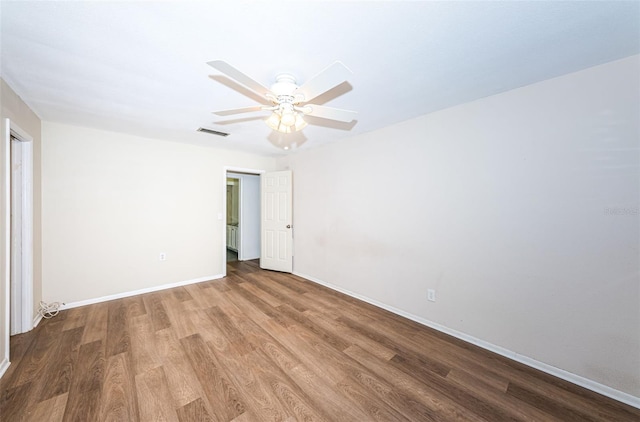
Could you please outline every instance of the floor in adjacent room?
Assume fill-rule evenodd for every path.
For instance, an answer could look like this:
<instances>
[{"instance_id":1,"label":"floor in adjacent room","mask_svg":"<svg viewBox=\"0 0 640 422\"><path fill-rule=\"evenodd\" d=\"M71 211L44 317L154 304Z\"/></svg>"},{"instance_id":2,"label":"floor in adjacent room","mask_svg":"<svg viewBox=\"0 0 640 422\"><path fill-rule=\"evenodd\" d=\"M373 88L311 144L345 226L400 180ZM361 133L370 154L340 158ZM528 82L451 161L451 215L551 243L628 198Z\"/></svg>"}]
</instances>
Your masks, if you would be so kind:
<instances>
[{"instance_id":1,"label":"floor in adjacent room","mask_svg":"<svg viewBox=\"0 0 640 422\"><path fill-rule=\"evenodd\" d=\"M235 251L228 249L227 248L226 261L228 263L238 261L238 253Z\"/></svg>"},{"instance_id":2,"label":"floor in adjacent room","mask_svg":"<svg viewBox=\"0 0 640 422\"><path fill-rule=\"evenodd\" d=\"M446 420L487 421L521 420L640 421L640 411L316 284L292 275L261 270L255 261L229 263L227 278L62 311L54 319L44 320L32 332L11 338L12 364L0 382L0 418L4 421L89 421L102 420L133 421L293 421L300 420L353 421L439 421Z\"/></svg>"}]
</instances>

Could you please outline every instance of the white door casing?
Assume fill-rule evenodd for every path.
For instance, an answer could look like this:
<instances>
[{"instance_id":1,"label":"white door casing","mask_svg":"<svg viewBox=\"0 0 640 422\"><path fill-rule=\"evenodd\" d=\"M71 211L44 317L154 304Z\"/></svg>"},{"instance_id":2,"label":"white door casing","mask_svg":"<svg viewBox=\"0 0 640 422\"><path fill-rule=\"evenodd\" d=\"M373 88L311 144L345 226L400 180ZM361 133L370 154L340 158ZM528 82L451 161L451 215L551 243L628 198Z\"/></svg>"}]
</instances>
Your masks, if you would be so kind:
<instances>
[{"instance_id":1,"label":"white door casing","mask_svg":"<svg viewBox=\"0 0 640 422\"><path fill-rule=\"evenodd\" d=\"M5 119L5 131L3 138L5 157L5 210L6 214L5 227L5 242L6 252L3 260L6 266L3 274L5 286L5 297L7 334L16 334L29 331L34 327L33 310L33 138L8 119Z\"/></svg>"},{"instance_id":2,"label":"white door casing","mask_svg":"<svg viewBox=\"0 0 640 422\"><path fill-rule=\"evenodd\" d=\"M261 174L261 249L260 268L291 273L293 269L293 257L292 202L292 171L281 171Z\"/></svg>"}]
</instances>

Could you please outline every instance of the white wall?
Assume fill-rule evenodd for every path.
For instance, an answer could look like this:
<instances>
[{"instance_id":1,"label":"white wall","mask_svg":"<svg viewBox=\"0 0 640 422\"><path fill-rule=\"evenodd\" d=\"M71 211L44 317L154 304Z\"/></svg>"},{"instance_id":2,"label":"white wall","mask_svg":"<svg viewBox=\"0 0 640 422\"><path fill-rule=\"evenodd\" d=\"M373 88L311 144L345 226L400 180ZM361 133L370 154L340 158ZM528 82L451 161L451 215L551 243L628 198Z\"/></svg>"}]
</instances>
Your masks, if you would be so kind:
<instances>
[{"instance_id":1,"label":"white wall","mask_svg":"<svg viewBox=\"0 0 640 422\"><path fill-rule=\"evenodd\" d=\"M41 299L41 227L40 222L41 200L40 167L41 163L41 123L39 118L5 82L0 78L0 105L1 133L3 138L5 133L5 118L9 118L14 123L33 138L33 219L33 275L34 319L37 314L38 304ZM0 150L0 174L2 174L0 201L0 240L0 258L2 262L0 276L0 291L2 295L0 302L0 376L6 368L8 361L8 344L9 340L8 319L8 299L5 294L9 280L5 275L8 268L8 262L6 262L7 251L4 240L9 228L5 223L7 219L5 199L6 195L5 172L5 150L3 146ZM0 143L4 144L4 138Z\"/></svg>"},{"instance_id":2,"label":"white wall","mask_svg":"<svg viewBox=\"0 0 640 422\"><path fill-rule=\"evenodd\" d=\"M301 152L279 161L279 168L294 171L295 271L429 321L640 398L639 177L639 58L635 56L416 118L325 147ZM436 303L426 301L428 287L438 290Z\"/></svg>"},{"instance_id":3,"label":"white wall","mask_svg":"<svg viewBox=\"0 0 640 422\"><path fill-rule=\"evenodd\" d=\"M229 176L240 180L240 222L239 226L240 232L240 241L239 260L248 260L260 258L260 209L260 175L233 173L229 172Z\"/></svg>"},{"instance_id":4,"label":"white wall","mask_svg":"<svg viewBox=\"0 0 640 422\"><path fill-rule=\"evenodd\" d=\"M218 214L223 212L224 166L271 170L276 160L249 154L163 141L47 122L43 123L43 296L48 301L77 302L185 281L222 275L224 267L222 243L224 219L218 220ZM166 253L166 261L159 261L160 252Z\"/></svg>"}]
</instances>

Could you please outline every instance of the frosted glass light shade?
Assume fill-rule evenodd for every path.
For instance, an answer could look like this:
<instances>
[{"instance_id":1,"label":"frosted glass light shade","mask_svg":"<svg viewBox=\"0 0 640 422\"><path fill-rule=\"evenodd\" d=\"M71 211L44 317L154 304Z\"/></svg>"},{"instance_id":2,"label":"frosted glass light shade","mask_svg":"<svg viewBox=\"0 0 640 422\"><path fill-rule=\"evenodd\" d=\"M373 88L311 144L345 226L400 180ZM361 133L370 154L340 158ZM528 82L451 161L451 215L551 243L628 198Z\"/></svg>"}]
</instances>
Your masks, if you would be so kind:
<instances>
[{"instance_id":1,"label":"frosted glass light shade","mask_svg":"<svg viewBox=\"0 0 640 422\"><path fill-rule=\"evenodd\" d=\"M307 126L307 124L299 113L286 113L282 116L275 111L269 118L265 120L265 123L272 129L282 133L291 133L296 132L302 129Z\"/></svg>"},{"instance_id":2,"label":"frosted glass light shade","mask_svg":"<svg viewBox=\"0 0 640 422\"><path fill-rule=\"evenodd\" d=\"M283 112L280 120L282 125L289 126L293 126L296 122L296 116L297 116L295 112Z\"/></svg>"}]
</instances>

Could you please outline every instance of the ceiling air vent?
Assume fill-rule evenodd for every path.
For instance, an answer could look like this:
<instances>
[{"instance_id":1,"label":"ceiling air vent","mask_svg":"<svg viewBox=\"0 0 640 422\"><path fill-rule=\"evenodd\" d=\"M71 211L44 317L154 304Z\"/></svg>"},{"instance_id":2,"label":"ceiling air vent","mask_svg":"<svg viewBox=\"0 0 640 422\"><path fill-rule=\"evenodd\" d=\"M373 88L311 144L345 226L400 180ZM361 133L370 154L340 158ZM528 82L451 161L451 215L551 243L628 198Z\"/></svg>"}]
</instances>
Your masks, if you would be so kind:
<instances>
[{"instance_id":1,"label":"ceiling air vent","mask_svg":"<svg viewBox=\"0 0 640 422\"><path fill-rule=\"evenodd\" d=\"M225 137L229 135L229 133L222 132L206 128L201 127L197 129L197 131L206 133L214 135L221 136Z\"/></svg>"}]
</instances>

